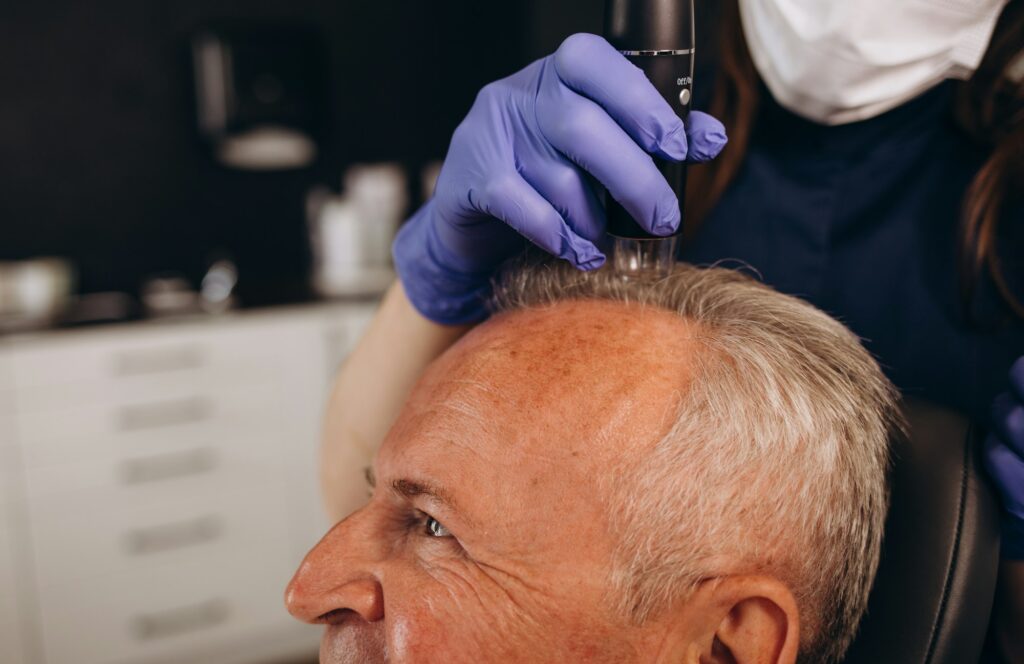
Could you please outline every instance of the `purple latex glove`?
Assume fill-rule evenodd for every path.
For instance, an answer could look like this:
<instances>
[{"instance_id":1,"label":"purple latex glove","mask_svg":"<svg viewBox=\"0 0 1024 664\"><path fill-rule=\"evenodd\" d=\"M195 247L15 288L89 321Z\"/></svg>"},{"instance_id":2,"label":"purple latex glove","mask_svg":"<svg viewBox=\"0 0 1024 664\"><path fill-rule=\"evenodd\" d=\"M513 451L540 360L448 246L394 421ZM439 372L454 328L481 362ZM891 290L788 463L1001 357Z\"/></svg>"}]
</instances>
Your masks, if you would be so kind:
<instances>
[{"instance_id":1,"label":"purple latex glove","mask_svg":"<svg viewBox=\"0 0 1024 664\"><path fill-rule=\"evenodd\" d=\"M998 396L993 407L993 430L986 440L985 451L986 468L1001 495L1004 509L1002 550L1004 558L1024 560L1024 356L1015 362L1010 371L1010 391Z\"/></svg>"},{"instance_id":2,"label":"purple latex glove","mask_svg":"<svg viewBox=\"0 0 1024 664\"><path fill-rule=\"evenodd\" d=\"M456 129L432 199L403 226L392 248L396 267L410 301L427 318L446 325L473 322L486 316L484 304L493 272L502 261L523 249L524 239L584 270L600 268L606 257L599 247L604 241L605 214L598 192L601 184L646 230L664 236L676 231L680 222L679 202L648 153L670 160L700 162L714 158L727 143L723 125L709 115L692 111L686 127L643 74L600 36L579 33L568 38L556 52L513 75L484 87L465 120Z\"/></svg>"}]
</instances>

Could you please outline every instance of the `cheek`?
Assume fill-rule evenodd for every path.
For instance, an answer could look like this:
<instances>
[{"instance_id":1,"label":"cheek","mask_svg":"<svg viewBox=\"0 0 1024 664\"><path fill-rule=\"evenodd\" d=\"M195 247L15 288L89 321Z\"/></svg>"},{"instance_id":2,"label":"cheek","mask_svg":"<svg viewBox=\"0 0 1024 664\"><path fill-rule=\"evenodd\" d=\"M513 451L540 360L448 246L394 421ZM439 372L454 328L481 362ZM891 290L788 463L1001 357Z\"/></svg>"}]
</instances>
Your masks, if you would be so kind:
<instances>
[{"instance_id":1,"label":"cheek","mask_svg":"<svg viewBox=\"0 0 1024 664\"><path fill-rule=\"evenodd\" d=\"M405 571L399 575L389 575L384 587L385 613L389 660L398 663L464 663L558 661L556 635L563 633L564 627L553 621L550 610L542 609L544 598L531 597L529 589L508 587L488 577L468 561L459 560L424 569Z\"/></svg>"}]
</instances>

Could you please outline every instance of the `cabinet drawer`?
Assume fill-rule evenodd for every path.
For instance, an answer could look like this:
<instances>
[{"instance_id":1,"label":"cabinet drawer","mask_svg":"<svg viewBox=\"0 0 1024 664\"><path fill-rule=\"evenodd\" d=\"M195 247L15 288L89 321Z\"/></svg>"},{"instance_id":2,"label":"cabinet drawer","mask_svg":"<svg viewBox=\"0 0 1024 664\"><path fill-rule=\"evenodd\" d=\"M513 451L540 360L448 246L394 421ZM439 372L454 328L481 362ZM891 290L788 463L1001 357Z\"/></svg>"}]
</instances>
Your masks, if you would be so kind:
<instances>
[{"instance_id":1,"label":"cabinet drawer","mask_svg":"<svg viewBox=\"0 0 1024 664\"><path fill-rule=\"evenodd\" d=\"M207 368L211 360L209 347L202 335L191 332L185 327L174 330L158 330L135 332L115 331L105 334L99 332L62 335L16 348L13 364L18 387L57 385L78 382L94 383L125 377L198 371Z\"/></svg>"},{"instance_id":2,"label":"cabinet drawer","mask_svg":"<svg viewBox=\"0 0 1024 664\"><path fill-rule=\"evenodd\" d=\"M156 444L131 446L125 445L118 450L96 444L87 458L69 463L38 464L25 469L27 497L34 504L56 503L60 510L102 509L128 500L139 503L195 493L222 486L229 486L255 473L279 468L282 454L286 453L281 423L259 429L213 430Z\"/></svg>"},{"instance_id":3,"label":"cabinet drawer","mask_svg":"<svg viewBox=\"0 0 1024 664\"><path fill-rule=\"evenodd\" d=\"M199 371L167 375L135 377L121 380L72 382L48 385L30 385L19 388L14 406L19 413L59 413L74 407L104 408L131 401L157 401L169 399L185 393L200 391L220 393L259 383L272 384L280 382L282 369L255 359L228 372Z\"/></svg>"},{"instance_id":4,"label":"cabinet drawer","mask_svg":"<svg viewBox=\"0 0 1024 664\"><path fill-rule=\"evenodd\" d=\"M309 330L294 321L236 320L231 321L211 320L190 324L151 326L68 335L15 347L11 361L18 390L33 386L49 386L73 383L103 383L142 378L209 373L230 374L248 367L274 365L277 361L277 349L290 348Z\"/></svg>"},{"instance_id":5,"label":"cabinet drawer","mask_svg":"<svg viewBox=\"0 0 1024 664\"><path fill-rule=\"evenodd\" d=\"M26 472L26 492L32 504L38 506L50 505L58 513L89 513L95 509L106 509L127 502L134 504L150 504L178 497L217 492L221 488L250 483L253 476L262 476L267 470L279 468L281 458L280 441L265 432L246 436L244 440L220 441L215 444L204 443L151 453L129 454L122 456L101 456L74 463L61 463L28 468Z\"/></svg>"},{"instance_id":6,"label":"cabinet drawer","mask_svg":"<svg viewBox=\"0 0 1024 664\"><path fill-rule=\"evenodd\" d=\"M62 512L59 502L51 501L45 506L31 506L33 533L32 538L40 587L64 586L79 580L126 571L148 569L172 562L178 564L226 551L259 550L261 555L273 554L274 559L294 558L286 544L295 538L288 521L288 493L284 478L275 477L269 469L260 475L251 475L245 483L210 485L204 491L167 495L163 501L141 504L131 500L112 502L104 509L83 509L76 507Z\"/></svg>"},{"instance_id":7,"label":"cabinet drawer","mask_svg":"<svg viewBox=\"0 0 1024 664\"><path fill-rule=\"evenodd\" d=\"M103 407L75 407L56 412L24 412L17 417L18 433L26 466L31 467L55 463L66 463L107 456L152 452L204 444L214 444L218 441L277 430L286 412L281 401L279 385L258 384L222 393L187 391L161 400L136 400Z\"/></svg>"},{"instance_id":8,"label":"cabinet drawer","mask_svg":"<svg viewBox=\"0 0 1024 664\"><path fill-rule=\"evenodd\" d=\"M152 659L187 661L180 653L214 644L245 640L290 624L291 618L283 607L283 590L293 570L288 561L268 555L270 548L258 546L156 567L132 570L106 577L98 577L71 585L42 589L41 597L47 664L87 664L117 661L143 662Z\"/></svg>"}]
</instances>

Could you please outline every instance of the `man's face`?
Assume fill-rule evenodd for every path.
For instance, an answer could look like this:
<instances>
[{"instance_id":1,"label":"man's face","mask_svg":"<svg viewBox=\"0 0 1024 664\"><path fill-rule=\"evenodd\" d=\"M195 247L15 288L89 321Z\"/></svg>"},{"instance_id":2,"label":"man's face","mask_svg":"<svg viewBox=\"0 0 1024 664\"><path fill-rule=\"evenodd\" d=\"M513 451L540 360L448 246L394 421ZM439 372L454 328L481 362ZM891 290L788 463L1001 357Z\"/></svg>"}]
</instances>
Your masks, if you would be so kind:
<instances>
[{"instance_id":1,"label":"man's face","mask_svg":"<svg viewBox=\"0 0 1024 664\"><path fill-rule=\"evenodd\" d=\"M612 612L608 595L610 560L617 535L609 531L603 494L627 456L642 454L668 431L687 381L690 346L687 324L669 313L609 302L581 301L507 315L480 326L430 367L384 442L372 469L373 496L369 504L334 527L310 553L288 588L289 609L299 618L327 623L320 651L323 662L498 662L649 661L651 640Z\"/></svg>"}]
</instances>

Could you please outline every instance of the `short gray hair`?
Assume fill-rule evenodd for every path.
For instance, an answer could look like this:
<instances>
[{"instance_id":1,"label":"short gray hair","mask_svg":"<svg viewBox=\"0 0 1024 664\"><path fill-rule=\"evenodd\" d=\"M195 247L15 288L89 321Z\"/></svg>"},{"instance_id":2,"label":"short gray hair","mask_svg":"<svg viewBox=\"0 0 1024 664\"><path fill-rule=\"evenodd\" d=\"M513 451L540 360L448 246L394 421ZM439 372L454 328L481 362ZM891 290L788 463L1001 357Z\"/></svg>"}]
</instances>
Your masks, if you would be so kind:
<instances>
[{"instance_id":1,"label":"short gray hair","mask_svg":"<svg viewBox=\"0 0 1024 664\"><path fill-rule=\"evenodd\" d=\"M632 461L604 486L612 531L621 534L612 566L610 598L617 610L637 624L687 596L702 580L729 572L715 568L718 560L738 561L745 570L771 573L790 585L801 611L801 662L834 662L842 657L856 633L876 573L888 500L886 476L889 438L900 424L896 392L858 338L839 322L802 300L775 291L737 271L720 267L700 268L679 263L668 277L655 280L626 280L606 269L584 274L564 264L529 259L506 268L496 280L492 308L495 312L540 307L571 299L606 299L672 311L695 325L699 352L694 354L695 372L670 433L650 453Z\"/></svg>"}]
</instances>

